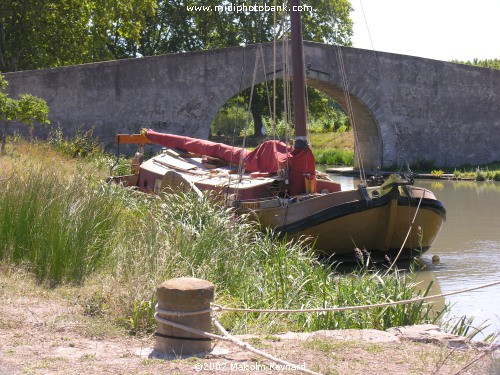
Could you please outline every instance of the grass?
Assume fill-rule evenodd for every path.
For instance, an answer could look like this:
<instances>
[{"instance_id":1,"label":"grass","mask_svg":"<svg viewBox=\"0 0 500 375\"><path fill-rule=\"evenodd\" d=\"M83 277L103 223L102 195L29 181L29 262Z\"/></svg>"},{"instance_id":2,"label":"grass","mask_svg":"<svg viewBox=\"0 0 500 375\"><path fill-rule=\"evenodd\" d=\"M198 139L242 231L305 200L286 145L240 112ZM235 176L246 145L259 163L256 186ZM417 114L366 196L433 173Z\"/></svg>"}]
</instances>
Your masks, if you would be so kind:
<instances>
[{"instance_id":1,"label":"grass","mask_svg":"<svg viewBox=\"0 0 500 375\"><path fill-rule=\"evenodd\" d=\"M313 150L314 156L317 164L340 165L350 166L354 165L354 138L352 130L346 132L314 133L310 134L311 149Z\"/></svg>"},{"instance_id":2,"label":"grass","mask_svg":"<svg viewBox=\"0 0 500 375\"><path fill-rule=\"evenodd\" d=\"M271 232L263 233L245 217L236 218L231 210L217 204L209 197L199 198L194 194L165 195L160 199L136 194L102 182L103 170L95 155L77 162L43 144L26 144L21 142L11 145L7 156L0 158L0 168L10 171L3 175L3 188L0 194L0 261L30 270L39 282L51 285L77 285L78 301L88 316L113 321L135 333L153 332L155 325L153 318L156 287L165 280L184 275L208 280L216 284L216 303L236 307L290 309L371 304L411 298L429 291L418 292L408 276L397 271L387 275L364 268L347 275L336 271L334 266L321 262L312 250L299 242L288 242L275 236ZM270 333L284 331L307 331L323 329L362 328L386 329L393 326L435 322L438 316L431 313L432 305L420 304L335 313L273 315L269 314L222 314L219 321L234 333ZM42 156L37 164L34 155L46 155L50 149L50 163ZM29 159L18 151L29 149ZM74 165L70 168L59 169L60 164Z\"/></svg>"},{"instance_id":3,"label":"grass","mask_svg":"<svg viewBox=\"0 0 500 375\"><path fill-rule=\"evenodd\" d=\"M353 349L359 347L360 343L356 341L344 340L335 340L324 337L319 336L311 339L302 344L305 348L312 349L316 351L321 352L325 354L329 354L343 350L348 349L346 350Z\"/></svg>"},{"instance_id":4,"label":"grass","mask_svg":"<svg viewBox=\"0 0 500 375\"><path fill-rule=\"evenodd\" d=\"M32 167L27 171L15 169L7 175L0 196L0 230L2 234L0 242L0 257L18 263L27 263L39 280L48 280L52 283L57 284L65 281L80 282L88 275L99 267L99 263L105 258L108 249L107 242L118 218L119 212L110 199L110 190L90 185L80 177L76 176L68 182L62 182L55 171Z\"/></svg>"},{"instance_id":5,"label":"grass","mask_svg":"<svg viewBox=\"0 0 500 375\"><path fill-rule=\"evenodd\" d=\"M474 315L468 316L464 315L460 317L456 317L444 322L443 326L447 332L453 334L471 339L482 333L485 329L489 327L490 323L485 321L479 324L476 323L476 316ZM489 342L495 342L500 335L499 331L496 333L492 333L486 336L482 341Z\"/></svg>"},{"instance_id":6,"label":"grass","mask_svg":"<svg viewBox=\"0 0 500 375\"><path fill-rule=\"evenodd\" d=\"M313 151L316 163L319 164L329 165L344 166L352 166L354 163L354 153L352 150L336 149L326 149L328 150Z\"/></svg>"},{"instance_id":7,"label":"grass","mask_svg":"<svg viewBox=\"0 0 500 375\"><path fill-rule=\"evenodd\" d=\"M310 142L313 149L323 150L330 149L345 149L354 150L354 137L352 131L348 131L346 132L340 132L318 133L314 133L310 134Z\"/></svg>"},{"instance_id":8,"label":"grass","mask_svg":"<svg viewBox=\"0 0 500 375\"><path fill-rule=\"evenodd\" d=\"M317 134L313 132L310 136L311 147L315 157L316 163L321 164L333 165L352 166L354 163L354 150L353 152L354 144L353 134L351 130L350 132L334 132Z\"/></svg>"}]
</instances>

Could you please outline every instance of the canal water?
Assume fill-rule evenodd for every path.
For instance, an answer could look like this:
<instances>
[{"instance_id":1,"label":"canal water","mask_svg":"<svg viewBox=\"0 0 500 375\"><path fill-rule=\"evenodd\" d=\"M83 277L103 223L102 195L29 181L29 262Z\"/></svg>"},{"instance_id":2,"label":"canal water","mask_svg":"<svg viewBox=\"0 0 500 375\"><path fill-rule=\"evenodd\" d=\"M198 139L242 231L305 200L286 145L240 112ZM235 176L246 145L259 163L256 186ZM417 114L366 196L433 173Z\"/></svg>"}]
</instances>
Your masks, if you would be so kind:
<instances>
[{"instance_id":1,"label":"canal water","mask_svg":"<svg viewBox=\"0 0 500 375\"><path fill-rule=\"evenodd\" d=\"M425 288L431 280L435 283L430 294L446 293L500 281L500 183L494 182L450 181L440 180L416 180L415 185L430 189L445 206L447 211L447 217L438 238L431 249L422 258L425 265L424 269L419 271L418 278ZM446 297L444 302L451 305L451 311L445 319L459 318L464 315L470 317L474 316L474 326L489 320L490 326L484 330L484 334L498 333L500 329L500 284L486 289ZM351 177L330 175L332 179L342 184L343 188L353 188L359 182ZM438 255L441 261L437 264L432 264L432 255ZM477 339L481 339L484 335L478 335Z\"/></svg>"}]
</instances>

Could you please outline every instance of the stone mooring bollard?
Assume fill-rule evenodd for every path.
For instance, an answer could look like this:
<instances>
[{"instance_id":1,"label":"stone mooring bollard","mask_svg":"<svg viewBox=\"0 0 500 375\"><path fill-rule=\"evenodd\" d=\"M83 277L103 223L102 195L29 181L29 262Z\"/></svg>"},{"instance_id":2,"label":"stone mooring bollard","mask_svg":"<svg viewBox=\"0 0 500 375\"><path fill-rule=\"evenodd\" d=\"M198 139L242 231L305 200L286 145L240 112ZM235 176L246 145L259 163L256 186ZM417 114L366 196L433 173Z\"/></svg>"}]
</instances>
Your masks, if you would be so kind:
<instances>
[{"instance_id":1,"label":"stone mooring bollard","mask_svg":"<svg viewBox=\"0 0 500 375\"><path fill-rule=\"evenodd\" d=\"M169 280L164 282L157 288L158 312L158 317L206 332L211 332L211 327L210 304L214 298L214 286L211 282L195 278L183 277ZM177 356L194 354L211 351L211 339L197 335L179 328L157 321L156 339L155 350L164 354ZM182 315L182 312L204 311L208 310L199 314L189 315ZM173 312L172 313L162 312L162 310Z\"/></svg>"}]
</instances>

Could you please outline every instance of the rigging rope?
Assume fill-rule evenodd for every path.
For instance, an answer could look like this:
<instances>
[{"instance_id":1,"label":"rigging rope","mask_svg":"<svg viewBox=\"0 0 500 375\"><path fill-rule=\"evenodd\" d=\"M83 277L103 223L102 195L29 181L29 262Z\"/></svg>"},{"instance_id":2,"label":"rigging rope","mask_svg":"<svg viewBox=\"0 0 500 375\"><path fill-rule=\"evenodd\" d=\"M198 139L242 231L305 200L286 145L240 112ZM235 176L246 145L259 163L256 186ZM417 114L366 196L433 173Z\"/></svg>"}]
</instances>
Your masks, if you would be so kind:
<instances>
[{"instance_id":1,"label":"rigging rope","mask_svg":"<svg viewBox=\"0 0 500 375\"><path fill-rule=\"evenodd\" d=\"M399 129L396 124L393 120L394 114L393 116L392 104L388 99L386 93L385 81L382 78L380 63L378 57L377 51L375 50L374 46L363 5L363 1L360 0L360 3L362 12L369 38L376 64L377 70L378 79L382 88L382 96L387 105L389 110L390 120L388 117L387 121L393 125L397 140L401 149L402 157L408 171L408 172L412 173L409 164L405 148L401 139Z\"/></svg>"},{"instance_id":2,"label":"rigging rope","mask_svg":"<svg viewBox=\"0 0 500 375\"><path fill-rule=\"evenodd\" d=\"M271 105L271 100L268 87L267 80L267 74L265 66L265 61L262 48L259 48L260 52L262 61L262 63L264 78L265 91L267 96L268 105L270 118L273 119L273 108ZM272 55L276 55L276 51L274 50ZM265 127L264 123L263 122L263 127ZM273 85L275 85L275 82L273 82ZM253 135L257 136L257 133Z\"/></svg>"},{"instance_id":3,"label":"rigging rope","mask_svg":"<svg viewBox=\"0 0 500 375\"><path fill-rule=\"evenodd\" d=\"M243 59L241 68L240 81L239 85L238 92L241 92L242 87L245 68L246 56L246 48L244 48L243 51ZM232 144L232 149L231 158L229 164L230 167L234 166L233 165L233 160L232 160L235 147L236 139L236 126L233 127ZM229 174L228 178L228 182L226 186L224 199L226 202L229 197L230 193L230 187L232 180L231 174Z\"/></svg>"},{"instance_id":4,"label":"rigging rope","mask_svg":"<svg viewBox=\"0 0 500 375\"><path fill-rule=\"evenodd\" d=\"M273 107L272 109L273 113L272 122L273 136L275 140L277 135L276 128L276 74L277 52L277 19L276 0L274 0L273 3L274 8L273 17Z\"/></svg>"},{"instance_id":5,"label":"rigging rope","mask_svg":"<svg viewBox=\"0 0 500 375\"><path fill-rule=\"evenodd\" d=\"M361 182L366 184L366 177L360 148L357 128L354 116L353 108L349 91L346 69L343 61L341 48L339 43L336 43L337 59L339 66L341 82L342 87L349 117L352 125L355 142L355 154L359 164L360 170L360 176Z\"/></svg>"},{"instance_id":6,"label":"rigging rope","mask_svg":"<svg viewBox=\"0 0 500 375\"><path fill-rule=\"evenodd\" d=\"M398 260L401 254L410 234L412 230L414 222L415 222L423 197L424 198L426 190L424 188L424 191L418 203L414 216L404 240L399 251L394 260L385 274L386 275L391 271L395 264Z\"/></svg>"}]
</instances>

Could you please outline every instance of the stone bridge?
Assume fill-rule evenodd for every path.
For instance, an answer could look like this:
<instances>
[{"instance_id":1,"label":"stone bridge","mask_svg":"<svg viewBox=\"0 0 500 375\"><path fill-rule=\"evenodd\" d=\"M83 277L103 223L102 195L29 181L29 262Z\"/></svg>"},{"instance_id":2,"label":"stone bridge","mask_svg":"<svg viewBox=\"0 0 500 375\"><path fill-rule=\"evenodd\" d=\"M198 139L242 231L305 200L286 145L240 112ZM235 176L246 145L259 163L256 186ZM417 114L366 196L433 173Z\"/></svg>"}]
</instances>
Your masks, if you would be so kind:
<instances>
[{"instance_id":1,"label":"stone bridge","mask_svg":"<svg viewBox=\"0 0 500 375\"><path fill-rule=\"evenodd\" d=\"M435 166L453 166L482 164L500 160L500 71L414 57L359 49L306 42L304 46L308 85L316 88L330 96L345 108L350 105L353 111L363 163L367 169L400 165L404 157L411 163L419 161L433 161ZM109 146L118 132L134 133L145 126L155 130L203 138L208 138L211 122L222 105L229 99L251 85L254 78L256 83L272 79L274 68L280 76L282 68L281 47L277 52L276 67L273 66L273 47L269 44L196 52L182 53L32 71L17 72L6 74L11 95L27 92L42 97L49 103L51 124L60 124L67 135L79 127L88 128L95 127L95 134ZM253 69L258 55L257 69ZM340 64L345 67L341 75Z\"/></svg>"}]
</instances>

